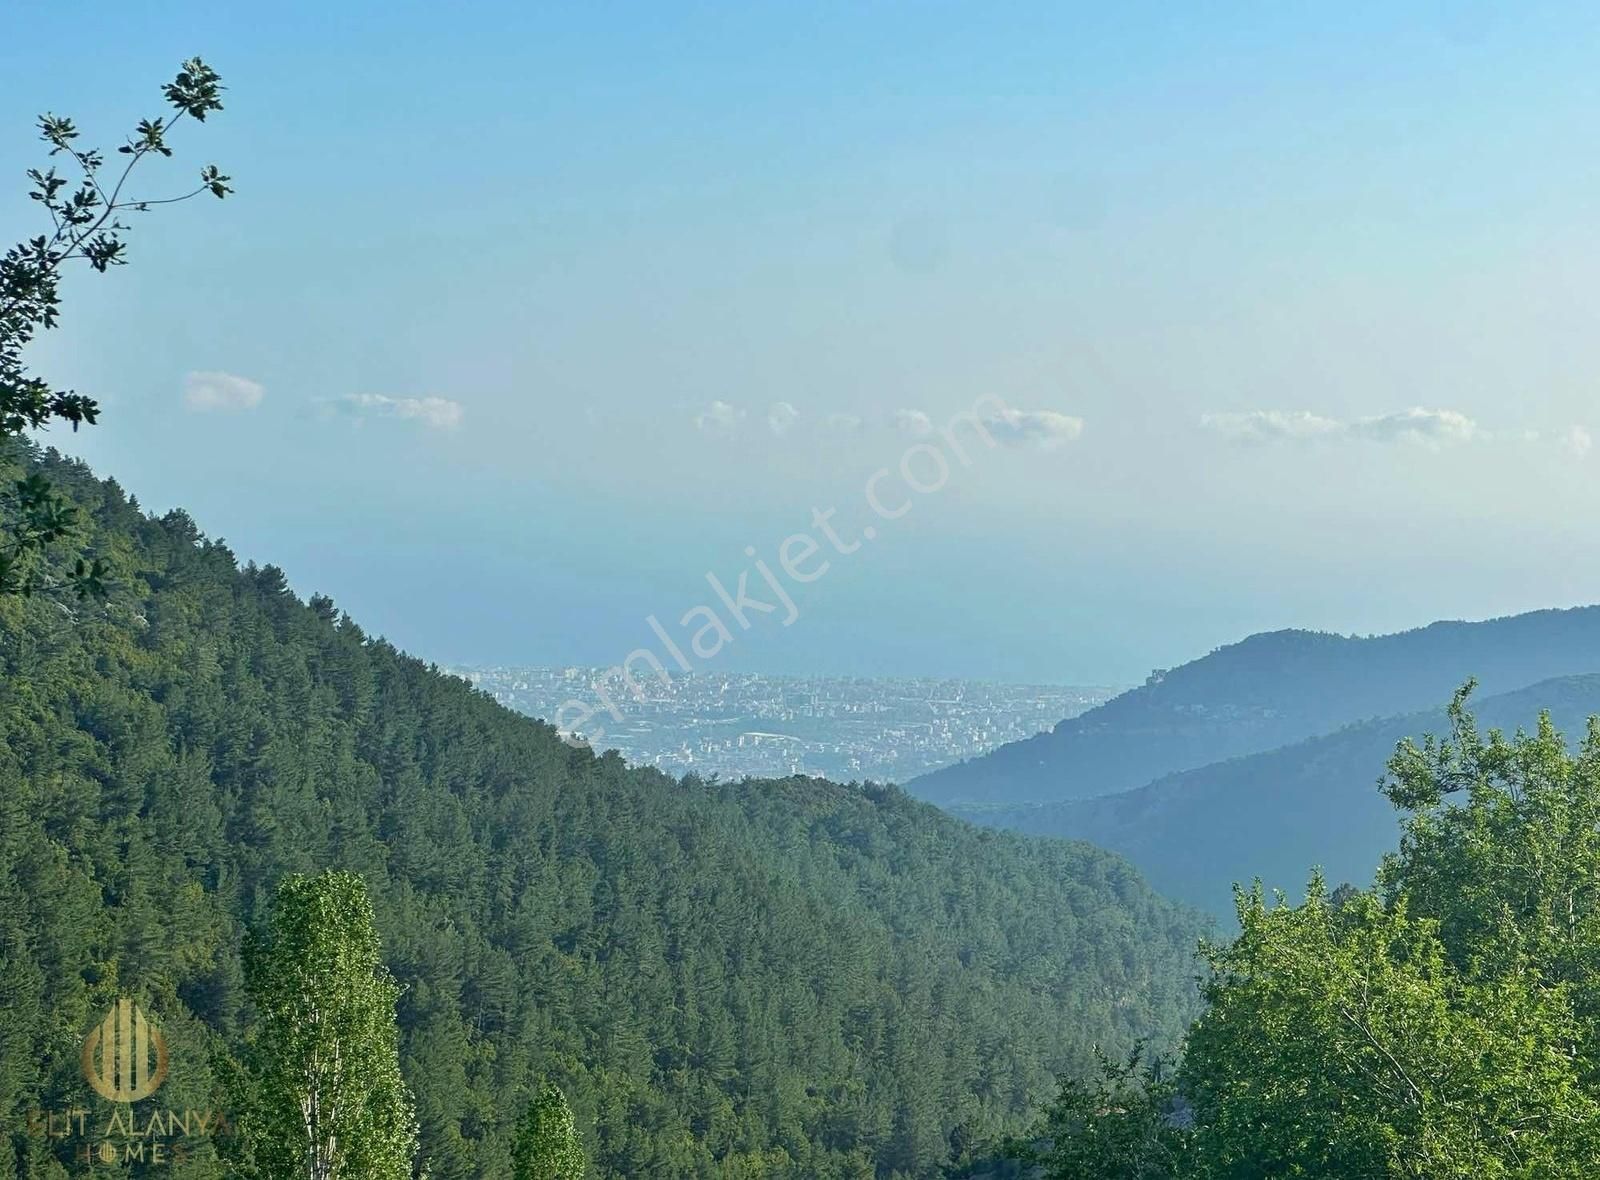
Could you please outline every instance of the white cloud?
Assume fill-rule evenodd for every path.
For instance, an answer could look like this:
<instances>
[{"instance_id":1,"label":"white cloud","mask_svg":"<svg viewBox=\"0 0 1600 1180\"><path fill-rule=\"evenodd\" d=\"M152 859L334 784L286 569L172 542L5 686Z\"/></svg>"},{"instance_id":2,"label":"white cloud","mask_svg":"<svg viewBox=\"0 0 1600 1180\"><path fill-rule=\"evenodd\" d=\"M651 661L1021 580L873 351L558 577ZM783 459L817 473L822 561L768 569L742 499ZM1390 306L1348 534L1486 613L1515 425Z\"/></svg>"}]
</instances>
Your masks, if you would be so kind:
<instances>
[{"instance_id":1,"label":"white cloud","mask_svg":"<svg viewBox=\"0 0 1600 1180\"><path fill-rule=\"evenodd\" d=\"M1202 415L1201 425L1242 442L1267 443L1327 438L1346 438L1380 443L1413 442L1432 447L1467 442L1486 437L1486 432L1471 418L1454 410L1418 408L1344 421L1303 411L1263 410Z\"/></svg>"},{"instance_id":2,"label":"white cloud","mask_svg":"<svg viewBox=\"0 0 1600 1180\"><path fill-rule=\"evenodd\" d=\"M913 409L900 409L894 413L893 421L897 430L911 438L924 438L933 433L932 420L926 412Z\"/></svg>"},{"instance_id":3,"label":"white cloud","mask_svg":"<svg viewBox=\"0 0 1600 1180\"><path fill-rule=\"evenodd\" d=\"M1418 407L1406 411L1359 419L1349 424L1348 431L1356 437L1378 442L1413 441L1435 446L1470 441L1484 433L1474 420L1456 411L1426 409Z\"/></svg>"},{"instance_id":4,"label":"white cloud","mask_svg":"<svg viewBox=\"0 0 1600 1180\"><path fill-rule=\"evenodd\" d=\"M744 411L725 401L715 400L694 416L694 426L702 432L726 437L732 434L740 421L744 416Z\"/></svg>"},{"instance_id":5,"label":"white cloud","mask_svg":"<svg viewBox=\"0 0 1600 1180\"><path fill-rule=\"evenodd\" d=\"M337 399L334 405L344 412L358 418L389 418L416 422L430 429L453 430L461 424L465 412L460 403L443 397L397 398L379 394L354 394Z\"/></svg>"},{"instance_id":6,"label":"white cloud","mask_svg":"<svg viewBox=\"0 0 1600 1180\"><path fill-rule=\"evenodd\" d=\"M1238 440L1248 442L1269 442L1317 437L1339 432L1344 427L1341 422L1302 411L1259 410L1237 413L1203 414L1201 421L1203 426Z\"/></svg>"},{"instance_id":7,"label":"white cloud","mask_svg":"<svg viewBox=\"0 0 1600 1180\"><path fill-rule=\"evenodd\" d=\"M1041 449L1050 449L1081 437L1084 427L1083 419L1050 410L1038 410L1028 411L1006 408L983 417L983 425L999 444L1009 446L1033 445Z\"/></svg>"},{"instance_id":8,"label":"white cloud","mask_svg":"<svg viewBox=\"0 0 1600 1180\"><path fill-rule=\"evenodd\" d=\"M1016 410L998 403L998 399L988 398L983 401L1000 408L977 408L978 421L996 445L1011 447L1030 446L1040 449L1050 449L1081 437L1084 427L1082 419L1051 410ZM900 409L891 417L895 429L909 438L926 439L935 433L935 424L929 413L914 409ZM970 421L971 414L960 415Z\"/></svg>"},{"instance_id":9,"label":"white cloud","mask_svg":"<svg viewBox=\"0 0 1600 1180\"><path fill-rule=\"evenodd\" d=\"M1578 457L1586 457L1593 447L1593 438L1587 427L1580 425L1573 425L1562 436L1562 446L1569 452Z\"/></svg>"},{"instance_id":10,"label":"white cloud","mask_svg":"<svg viewBox=\"0 0 1600 1180\"><path fill-rule=\"evenodd\" d=\"M239 376L219 371L191 371L185 376L183 400L189 409L202 412L220 411L233 412L255 409L263 399L265 390L261 384Z\"/></svg>"},{"instance_id":11,"label":"white cloud","mask_svg":"<svg viewBox=\"0 0 1600 1180\"><path fill-rule=\"evenodd\" d=\"M788 432L794 425L799 417L799 413L793 405L785 401L780 401L772 404L768 411L767 422L769 428L773 434L780 437Z\"/></svg>"}]
</instances>

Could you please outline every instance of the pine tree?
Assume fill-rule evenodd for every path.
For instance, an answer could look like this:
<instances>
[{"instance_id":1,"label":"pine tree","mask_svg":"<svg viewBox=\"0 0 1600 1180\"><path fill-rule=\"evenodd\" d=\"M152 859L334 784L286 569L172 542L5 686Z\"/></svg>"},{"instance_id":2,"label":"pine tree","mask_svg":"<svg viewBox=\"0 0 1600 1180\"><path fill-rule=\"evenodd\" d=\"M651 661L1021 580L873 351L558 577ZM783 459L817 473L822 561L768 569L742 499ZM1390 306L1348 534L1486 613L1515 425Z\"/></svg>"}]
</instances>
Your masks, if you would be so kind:
<instances>
[{"instance_id":1,"label":"pine tree","mask_svg":"<svg viewBox=\"0 0 1600 1180\"><path fill-rule=\"evenodd\" d=\"M417 1135L412 1100L400 1074L395 1009L399 991L383 964L370 901L361 878L348 872L329 871L316 876L290 875L277 888L269 939L246 944L246 983L258 1010L248 1065L251 1092L239 1126L262 1180L407 1180L411 1175Z\"/></svg>"},{"instance_id":2,"label":"pine tree","mask_svg":"<svg viewBox=\"0 0 1600 1180\"><path fill-rule=\"evenodd\" d=\"M562 1091L555 1084L546 1082L529 1105L520 1122L513 1150L514 1180L582 1180L586 1173L586 1162L572 1112Z\"/></svg>"}]
</instances>

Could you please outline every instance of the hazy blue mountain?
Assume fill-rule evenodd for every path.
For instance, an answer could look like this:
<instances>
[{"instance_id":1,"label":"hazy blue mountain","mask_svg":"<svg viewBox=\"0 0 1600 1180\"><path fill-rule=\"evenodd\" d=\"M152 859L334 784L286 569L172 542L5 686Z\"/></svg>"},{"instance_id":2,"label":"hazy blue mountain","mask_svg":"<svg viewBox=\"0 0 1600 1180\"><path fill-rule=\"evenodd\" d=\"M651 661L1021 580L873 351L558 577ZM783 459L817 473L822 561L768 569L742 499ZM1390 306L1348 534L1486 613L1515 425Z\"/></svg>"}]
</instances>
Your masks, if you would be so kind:
<instances>
[{"instance_id":1,"label":"hazy blue mountain","mask_svg":"<svg viewBox=\"0 0 1600 1180\"><path fill-rule=\"evenodd\" d=\"M1163 775L1276 748L1360 721L1434 708L1469 676L1477 676L1486 693L1503 693L1544 680L1600 670L1600 606L1548 610L1476 623L1444 622L1393 635L1361 638L1294 630L1258 634L1164 673L1092 710L1057 724L1051 731L911 781L911 792L937 803L1019 803L1091 798L1140 787Z\"/></svg>"},{"instance_id":2,"label":"hazy blue mountain","mask_svg":"<svg viewBox=\"0 0 1600 1180\"><path fill-rule=\"evenodd\" d=\"M1382 854L1397 845L1397 815L1376 786L1399 740L1446 731L1443 708L1356 724L1325 736L1167 776L1136 790L1092 799L1007 807L963 806L953 810L979 822L1035 833L1079 838L1126 855L1159 891L1226 917L1232 915L1231 884L1260 877L1268 886L1298 892L1313 865L1321 865L1331 883L1368 884ZM1555 679L1473 702L1480 728L1532 728L1542 708L1571 739L1581 738L1587 718L1600 712L1600 674Z\"/></svg>"}]
</instances>

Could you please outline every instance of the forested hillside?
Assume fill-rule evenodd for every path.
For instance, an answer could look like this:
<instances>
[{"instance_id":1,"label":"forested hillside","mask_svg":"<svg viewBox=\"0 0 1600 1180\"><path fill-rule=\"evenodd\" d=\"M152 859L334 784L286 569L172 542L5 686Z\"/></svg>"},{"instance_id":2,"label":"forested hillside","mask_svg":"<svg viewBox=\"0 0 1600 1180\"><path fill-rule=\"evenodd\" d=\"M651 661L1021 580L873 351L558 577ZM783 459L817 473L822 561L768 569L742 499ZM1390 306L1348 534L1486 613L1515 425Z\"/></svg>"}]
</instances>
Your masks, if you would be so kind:
<instances>
[{"instance_id":1,"label":"forested hillside","mask_svg":"<svg viewBox=\"0 0 1600 1180\"><path fill-rule=\"evenodd\" d=\"M557 1081L571 1098L599 1177L933 1178L1023 1122L1052 1089L1052 1072L1084 1068L1096 1043L1118 1051L1142 1035L1170 1044L1192 1014L1192 954L1200 919L1155 895L1124 860L1090 847L974 828L892 789L813 782L681 783L581 749L364 632L327 598L297 599L275 567L244 566L179 511L156 520L80 466L18 449L0 463L7 484L25 467L41 468L85 513L88 549L113 571L105 603L41 595L0 600L0 1110L7 1132L0 1176L44 1176L49 1143L22 1133L25 1111L83 1101L77 1054L84 1031L118 992L136 993L168 1032L175 1058L224 1066L246 1017L238 945L283 874L335 865L362 873L373 897L388 964L400 983L401 1063L416 1100L429 1177L506 1177L511 1124L541 1077ZM211 1177L216 1165L200 1157L162 1174Z\"/></svg>"},{"instance_id":2,"label":"forested hillside","mask_svg":"<svg viewBox=\"0 0 1600 1180\"><path fill-rule=\"evenodd\" d=\"M1158 890L1230 920L1234 910L1232 885L1260 878L1269 890L1277 887L1297 896L1310 866L1320 866L1332 884L1370 881L1383 853L1395 845L1400 817L1377 788L1373 767L1382 766L1403 738L1448 731L1444 708L1352 725L1334 733L1266 752L1166 776L1144 787L1112 796L1028 806L956 808L957 813L980 822L1027 832L1082 839L1127 855ZM1483 724L1510 730L1547 710L1559 729L1581 733L1587 718L1600 713L1600 674L1547 681L1479 701L1475 711Z\"/></svg>"},{"instance_id":3,"label":"forested hillside","mask_svg":"<svg viewBox=\"0 0 1600 1180\"><path fill-rule=\"evenodd\" d=\"M1502 693L1543 680L1600 670L1600 607L1549 610L1477 623L1443 622L1397 634L1362 638L1295 630L1258 634L1151 678L1149 682L1035 737L1008 745L987 755L912 780L912 793L938 803L1024 803L1095 797L1140 787L1163 775L1285 745L1360 721L1435 708L1469 677L1477 677L1486 693Z\"/></svg>"}]
</instances>

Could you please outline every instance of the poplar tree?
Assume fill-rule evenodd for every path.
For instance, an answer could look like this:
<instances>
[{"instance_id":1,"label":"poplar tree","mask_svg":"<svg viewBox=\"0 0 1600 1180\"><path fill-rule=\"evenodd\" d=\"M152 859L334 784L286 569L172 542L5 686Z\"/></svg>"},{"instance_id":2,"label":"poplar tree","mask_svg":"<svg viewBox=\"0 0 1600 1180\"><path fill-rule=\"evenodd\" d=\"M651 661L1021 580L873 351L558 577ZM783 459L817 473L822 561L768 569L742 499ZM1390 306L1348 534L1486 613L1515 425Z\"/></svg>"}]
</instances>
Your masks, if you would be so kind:
<instances>
[{"instance_id":1,"label":"poplar tree","mask_svg":"<svg viewBox=\"0 0 1600 1180\"><path fill-rule=\"evenodd\" d=\"M382 962L371 904L360 876L332 870L316 876L291 875L277 888L269 935L245 944L245 979L257 1011L247 1062L251 1092L240 1125L257 1176L264 1180L400 1180L410 1177L418 1139L411 1097L400 1074L396 1020L398 988Z\"/></svg>"},{"instance_id":2,"label":"poplar tree","mask_svg":"<svg viewBox=\"0 0 1600 1180\"><path fill-rule=\"evenodd\" d=\"M582 1180L586 1173L586 1162L572 1112L563 1093L555 1084L546 1081L526 1110L520 1122L513 1148L514 1180Z\"/></svg>"}]
</instances>

